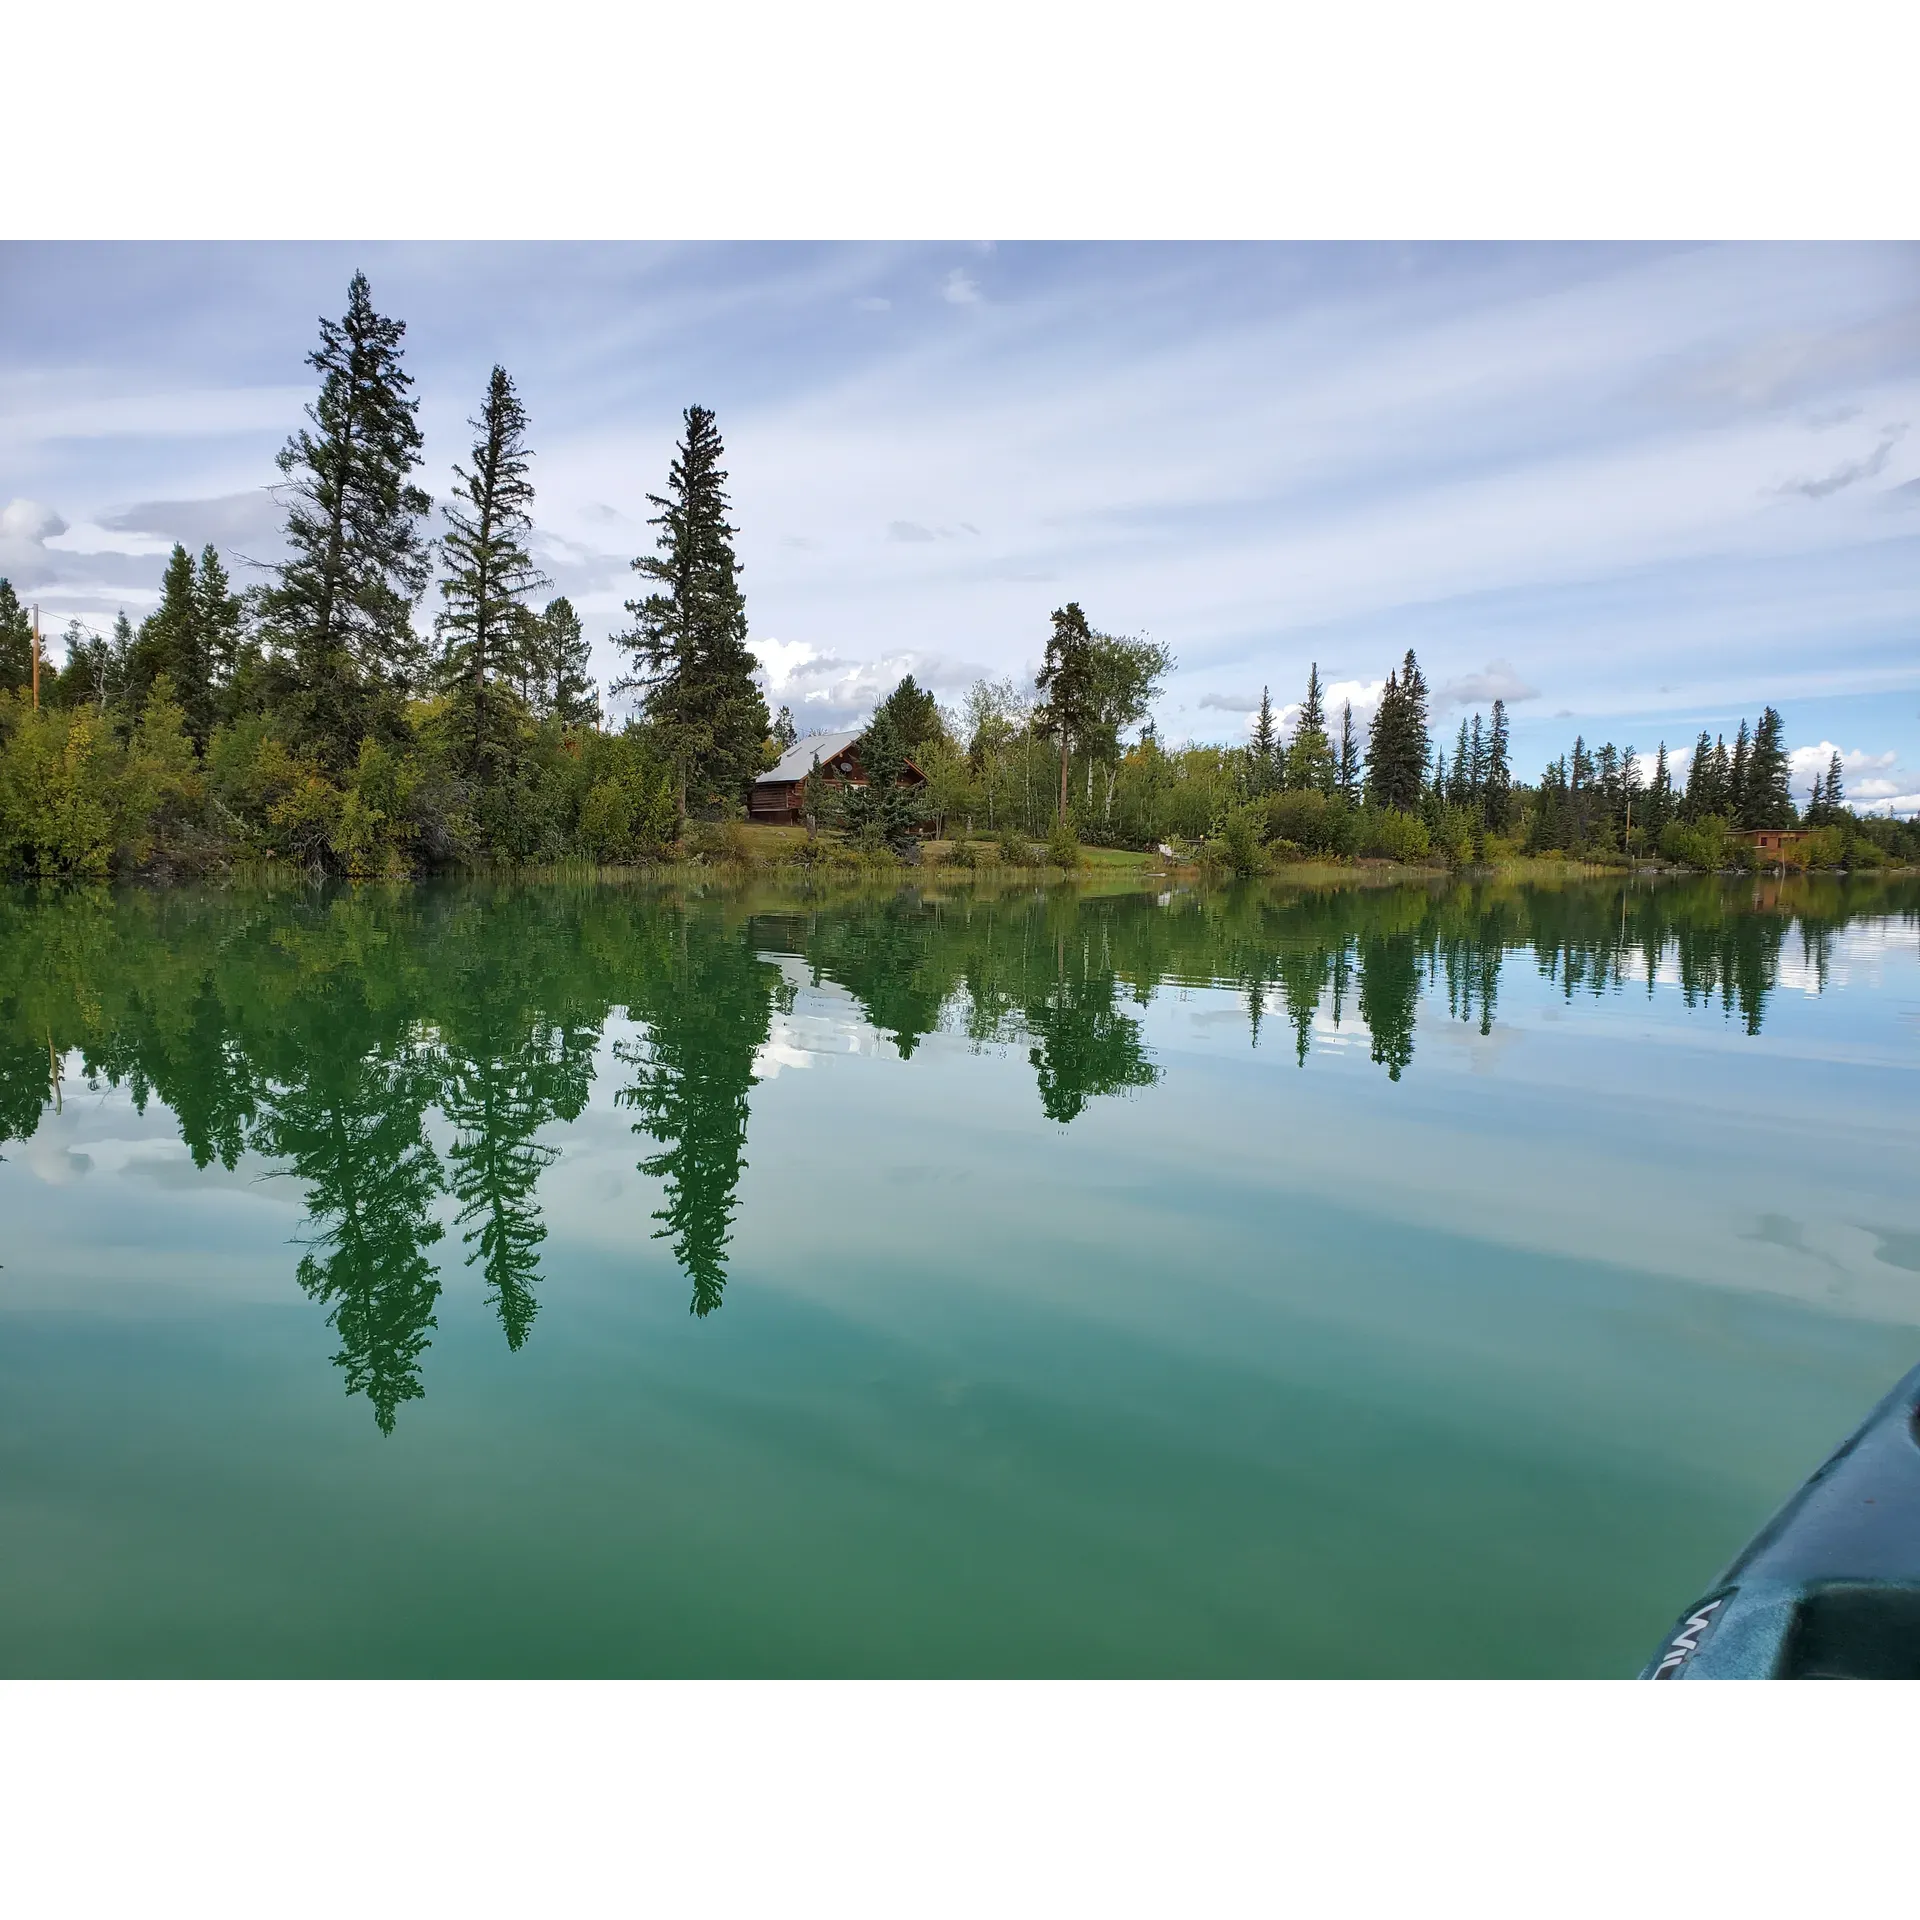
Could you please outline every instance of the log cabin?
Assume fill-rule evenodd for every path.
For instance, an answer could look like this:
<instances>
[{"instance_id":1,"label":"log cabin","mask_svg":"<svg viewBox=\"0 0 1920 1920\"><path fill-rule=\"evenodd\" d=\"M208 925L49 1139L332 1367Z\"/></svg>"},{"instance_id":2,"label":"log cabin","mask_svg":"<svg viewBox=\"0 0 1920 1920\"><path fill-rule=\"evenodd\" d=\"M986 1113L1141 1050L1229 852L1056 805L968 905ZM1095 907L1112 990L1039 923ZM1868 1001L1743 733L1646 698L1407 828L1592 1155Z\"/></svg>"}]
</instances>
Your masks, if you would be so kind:
<instances>
[{"instance_id":1,"label":"log cabin","mask_svg":"<svg viewBox=\"0 0 1920 1920\"><path fill-rule=\"evenodd\" d=\"M758 777L748 799L748 815L753 822L793 825L801 820L802 789L817 755L824 780L828 786L868 784L858 751L862 732L830 732L816 734L797 741L773 768ZM925 786L927 776L908 758L899 783L905 787Z\"/></svg>"}]
</instances>

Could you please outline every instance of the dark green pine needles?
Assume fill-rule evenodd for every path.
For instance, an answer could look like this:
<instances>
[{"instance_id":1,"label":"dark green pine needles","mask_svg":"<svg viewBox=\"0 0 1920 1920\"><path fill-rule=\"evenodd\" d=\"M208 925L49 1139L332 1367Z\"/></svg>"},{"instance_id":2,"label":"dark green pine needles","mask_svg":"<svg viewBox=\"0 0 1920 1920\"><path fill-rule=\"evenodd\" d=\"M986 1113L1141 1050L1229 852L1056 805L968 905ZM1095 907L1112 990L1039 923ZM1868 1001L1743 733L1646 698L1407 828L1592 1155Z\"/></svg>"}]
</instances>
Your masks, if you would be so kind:
<instances>
[{"instance_id":1,"label":"dark green pine needles","mask_svg":"<svg viewBox=\"0 0 1920 1920\"><path fill-rule=\"evenodd\" d=\"M342 321L321 320L321 344L308 361L323 376L319 396L306 410L312 428L297 431L277 458L291 499L285 540L292 551L258 601L265 636L289 671L288 702L299 738L311 742L330 771L350 765L363 739L383 721L397 727L399 701L421 680L421 648L411 618L430 571L430 549L419 524L431 501L409 477L421 459L422 440L400 355L405 324L375 312L365 274L355 273Z\"/></svg>"},{"instance_id":2,"label":"dark green pine needles","mask_svg":"<svg viewBox=\"0 0 1920 1920\"><path fill-rule=\"evenodd\" d=\"M612 690L642 692L647 715L677 773L680 810L735 801L761 769L771 722L746 642L747 624L728 514L723 445L712 412L697 405L685 410L684 433L670 468L667 496L647 496L658 511L650 523L660 529L656 553L635 558L632 568L655 587L646 597L625 603L635 626L615 639L630 655L631 670Z\"/></svg>"},{"instance_id":3,"label":"dark green pine needles","mask_svg":"<svg viewBox=\"0 0 1920 1920\"><path fill-rule=\"evenodd\" d=\"M514 757L521 719L511 690L521 681L543 635L523 596L549 584L530 556L532 486L528 477L527 414L506 371L494 366L479 417L469 422L477 435L469 467L457 466L442 546L448 573L439 586L444 604L435 626L442 649L440 671L453 708L452 737L460 770L487 785L501 784Z\"/></svg>"}]
</instances>

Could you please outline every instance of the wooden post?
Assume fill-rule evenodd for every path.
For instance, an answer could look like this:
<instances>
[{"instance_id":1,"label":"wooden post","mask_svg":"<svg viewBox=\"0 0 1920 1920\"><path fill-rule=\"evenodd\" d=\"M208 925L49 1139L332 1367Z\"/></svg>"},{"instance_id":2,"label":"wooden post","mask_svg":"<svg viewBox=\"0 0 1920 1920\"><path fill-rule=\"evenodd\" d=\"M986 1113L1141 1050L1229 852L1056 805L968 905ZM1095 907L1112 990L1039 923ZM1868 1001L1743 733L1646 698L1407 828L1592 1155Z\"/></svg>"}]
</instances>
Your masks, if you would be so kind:
<instances>
[{"instance_id":1,"label":"wooden post","mask_svg":"<svg viewBox=\"0 0 1920 1920\"><path fill-rule=\"evenodd\" d=\"M37 711L40 703L39 694L41 643L39 619L39 609L36 603L33 610L32 627L32 706Z\"/></svg>"}]
</instances>

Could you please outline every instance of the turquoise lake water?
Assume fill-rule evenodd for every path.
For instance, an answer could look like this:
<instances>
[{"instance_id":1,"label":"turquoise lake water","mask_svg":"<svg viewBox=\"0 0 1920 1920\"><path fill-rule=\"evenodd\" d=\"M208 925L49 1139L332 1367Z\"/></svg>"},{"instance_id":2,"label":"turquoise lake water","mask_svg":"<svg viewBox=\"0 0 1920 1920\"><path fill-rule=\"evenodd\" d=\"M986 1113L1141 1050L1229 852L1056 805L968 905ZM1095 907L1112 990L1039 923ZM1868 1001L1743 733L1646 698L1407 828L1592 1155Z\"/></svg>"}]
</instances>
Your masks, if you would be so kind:
<instances>
[{"instance_id":1,"label":"turquoise lake water","mask_svg":"<svg viewBox=\"0 0 1920 1920\"><path fill-rule=\"evenodd\" d=\"M0 1666L14 1675L1618 1675L1635 1671L1673 1617L1920 1352L1920 886L1713 882L857 898L456 884L330 892L0 893Z\"/></svg>"}]
</instances>

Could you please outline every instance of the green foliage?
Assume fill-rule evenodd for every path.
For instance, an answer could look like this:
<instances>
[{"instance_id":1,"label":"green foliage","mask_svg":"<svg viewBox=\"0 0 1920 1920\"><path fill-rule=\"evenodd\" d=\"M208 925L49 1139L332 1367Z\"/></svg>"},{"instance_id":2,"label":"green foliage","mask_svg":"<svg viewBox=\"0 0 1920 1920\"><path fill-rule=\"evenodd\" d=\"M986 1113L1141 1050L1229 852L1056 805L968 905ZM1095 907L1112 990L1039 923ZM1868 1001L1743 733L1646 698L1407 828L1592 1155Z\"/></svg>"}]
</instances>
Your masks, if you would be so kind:
<instances>
[{"instance_id":1,"label":"green foliage","mask_svg":"<svg viewBox=\"0 0 1920 1920\"><path fill-rule=\"evenodd\" d=\"M655 590L626 605L636 624L616 638L630 655L632 670L613 690L638 689L666 755L678 770L682 809L737 800L761 767L771 722L754 676L757 663L746 646L747 624L729 521L722 442L711 411L697 405L686 409L684 434L670 469L667 496L648 496L659 510L650 523L660 529L657 552L634 559L633 567Z\"/></svg>"},{"instance_id":2,"label":"green foliage","mask_svg":"<svg viewBox=\"0 0 1920 1920\"><path fill-rule=\"evenodd\" d=\"M335 775L354 765L361 739L378 725L394 726L398 699L420 682L421 650L410 617L428 577L429 550L419 525L431 502L409 477L421 458L422 439L401 358L404 324L375 312L365 274L355 273L342 321L321 320L321 344L308 361L323 377L319 396L307 410L312 429L296 432L278 458L291 500L286 532L290 556L258 599L258 611L267 640L283 662L293 733Z\"/></svg>"},{"instance_id":3,"label":"green foliage","mask_svg":"<svg viewBox=\"0 0 1920 1920\"><path fill-rule=\"evenodd\" d=\"M1740 851L1727 821L1718 815L1709 815L1693 821L1673 821L1662 831L1658 846L1664 857L1677 864L1705 871L1719 870L1739 864Z\"/></svg>"},{"instance_id":4,"label":"green foliage","mask_svg":"<svg viewBox=\"0 0 1920 1920\"><path fill-rule=\"evenodd\" d=\"M1269 795L1264 808L1264 836L1271 842L1285 841L1307 852L1324 857L1338 857L1350 851L1353 837L1353 814L1338 799L1316 789L1292 789Z\"/></svg>"},{"instance_id":5,"label":"green foliage","mask_svg":"<svg viewBox=\"0 0 1920 1920\"><path fill-rule=\"evenodd\" d=\"M913 758L922 745L942 731L938 707L932 692L917 687L912 674L907 674L876 710L876 719L882 712L888 717L906 755Z\"/></svg>"},{"instance_id":6,"label":"green foliage","mask_svg":"<svg viewBox=\"0 0 1920 1920\"><path fill-rule=\"evenodd\" d=\"M524 595L548 584L530 558L532 486L528 478L527 415L508 374L496 364L478 418L469 423L478 434L468 469L456 465L452 499L445 510L449 530L441 542L448 568L439 588L444 604L435 626L440 645L439 678L454 710L449 737L453 768L483 789L520 786L527 706L517 689L535 677L541 626L524 603Z\"/></svg>"},{"instance_id":7,"label":"green foliage","mask_svg":"<svg viewBox=\"0 0 1920 1920\"><path fill-rule=\"evenodd\" d=\"M1245 877L1264 872L1269 864L1261 842L1261 830L1264 823L1262 810L1252 804L1234 808L1225 818L1218 841L1212 849L1222 867L1236 877Z\"/></svg>"},{"instance_id":8,"label":"green foliage","mask_svg":"<svg viewBox=\"0 0 1920 1920\"><path fill-rule=\"evenodd\" d=\"M911 844L926 815L926 803L917 789L900 784L907 771L907 755L891 712L883 706L860 739L858 756L866 777L864 784L847 783L833 791L836 822L854 842L868 849L886 848L898 853Z\"/></svg>"},{"instance_id":9,"label":"green foliage","mask_svg":"<svg viewBox=\"0 0 1920 1920\"><path fill-rule=\"evenodd\" d=\"M1354 817L1353 850L1359 857L1382 859L1407 864L1422 862L1428 858L1432 850L1431 838L1424 822L1413 814L1369 804Z\"/></svg>"},{"instance_id":10,"label":"green foliage","mask_svg":"<svg viewBox=\"0 0 1920 1920\"><path fill-rule=\"evenodd\" d=\"M1370 731L1367 764L1367 798L1372 807L1410 812L1418 808L1432 752L1427 723L1427 688L1412 650L1408 650L1399 671L1389 674Z\"/></svg>"},{"instance_id":11,"label":"green foliage","mask_svg":"<svg viewBox=\"0 0 1920 1920\"><path fill-rule=\"evenodd\" d=\"M1069 821L1064 818L1055 818L1049 833L1046 852L1047 865L1070 873L1078 870L1085 864L1081 845Z\"/></svg>"},{"instance_id":12,"label":"green foliage","mask_svg":"<svg viewBox=\"0 0 1920 1920\"><path fill-rule=\"evenodd\" d=\"M12 690L30 687L32 666L32 621L27 609L21 605L11 581L0 576L0 695Z\"/></svg>"}]
</instances>

